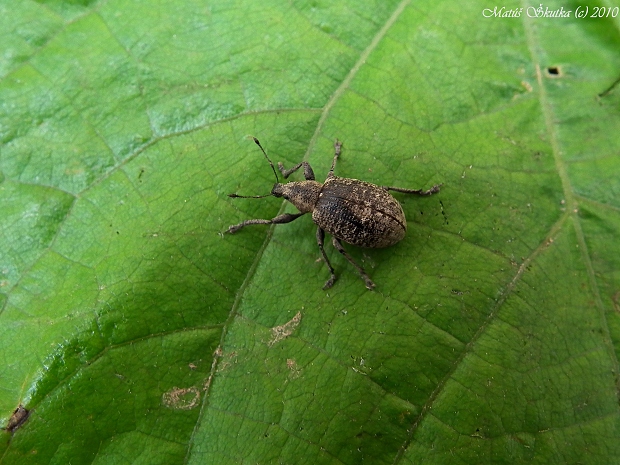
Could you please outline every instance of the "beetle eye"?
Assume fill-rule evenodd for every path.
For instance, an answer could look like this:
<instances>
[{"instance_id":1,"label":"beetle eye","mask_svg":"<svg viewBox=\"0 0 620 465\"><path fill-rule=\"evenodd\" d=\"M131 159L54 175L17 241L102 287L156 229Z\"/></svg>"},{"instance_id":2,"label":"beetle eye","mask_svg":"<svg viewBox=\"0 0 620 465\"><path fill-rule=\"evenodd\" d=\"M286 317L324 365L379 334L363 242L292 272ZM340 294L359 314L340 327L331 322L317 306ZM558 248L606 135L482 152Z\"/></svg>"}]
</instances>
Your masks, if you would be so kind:
<instances>
[{"instance_id":1,"label":"beetle eye","mask_svg":"<svg viewBox=\"0 0 620 465\"><path fill-rule=\"evenodd\" d=\"M283 190L281 184L276 183L273 187L271 192L271 196L272 195L276 197L282 197L283 195Z\"/></svg>"}]
</instances>

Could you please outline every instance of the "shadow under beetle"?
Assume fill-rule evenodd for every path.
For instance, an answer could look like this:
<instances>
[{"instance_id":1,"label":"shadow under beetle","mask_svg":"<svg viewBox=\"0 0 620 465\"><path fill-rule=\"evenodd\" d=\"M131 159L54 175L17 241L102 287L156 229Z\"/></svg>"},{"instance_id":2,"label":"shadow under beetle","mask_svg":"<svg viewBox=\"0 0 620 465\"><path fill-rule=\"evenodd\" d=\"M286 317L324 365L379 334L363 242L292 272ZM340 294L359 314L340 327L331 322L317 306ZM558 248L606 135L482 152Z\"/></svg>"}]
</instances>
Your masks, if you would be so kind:
<instances>
[{"instance_id":1,"label":"shadow under beetle","mask_svg":"<svg viewBox=\"0 0 620 465\"><path fill-rule=\"evenodd\" d=\"M316 236L320 251L331 275L322 289L329 289L337 277L324 249L325 231L333 236L333 246L357 269L367 288L371 290L375 285L361 266L358 265L342 246L341 241L358 246L372 248L388 247L395 244L404 238L407 228L405 216L400 204L388 191L427 196L439 192L441 184L433 186L430 190L418 190L376 185L355 179L336 177L334 173L335 164L341 152L342 143L336 140L334 145L335 153L330 170L324 183L317 182L313 171L308 162L304 161L287 170L278 162L278 168L285 179L303 166L305 181L281 183L273 164L258 140L253 138L254 142L258 145L273 170L276 180L270 194L259 196L242 196L230 193L231 198L262 198L270 196L282 197L293 204L301 213L285 213L270 220L260 219L251 219L230 227L226 232L233 234L247 225L262 224L280 224L289 223L307 213L312 213L312 220L318 226Z\"/></svg>"}]
</instances>

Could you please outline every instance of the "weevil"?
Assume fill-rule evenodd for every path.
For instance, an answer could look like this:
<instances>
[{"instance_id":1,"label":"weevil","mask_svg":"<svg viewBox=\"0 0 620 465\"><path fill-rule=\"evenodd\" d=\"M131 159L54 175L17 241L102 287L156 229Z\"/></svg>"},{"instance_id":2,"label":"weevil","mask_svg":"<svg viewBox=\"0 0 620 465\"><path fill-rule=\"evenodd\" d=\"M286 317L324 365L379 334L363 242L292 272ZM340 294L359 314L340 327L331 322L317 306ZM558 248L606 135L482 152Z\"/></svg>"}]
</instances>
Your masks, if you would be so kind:
<instances>
[{"instance_id":1,"label":"weevil","mask_svg":"<svg viewBox=\"0 0 620 465\"><path fill-rule=\"evenodd\" d=\"M289 169L285 169L282 163L278 162L278 168L285 180L294 172L303 167L305 181L281 183L274 166L257 138L252 139L258 145L273 170L276 180L270 194L258 196L243 196L235 194L228 194L233 198L264 198L270 196L281 197L290 202L298 209L299 213L284 213L270 220L262 219L251 219L229 227L226 232L233 234L248 225L265 224L282 224L289 223L307 213L311 213L313 222L317 225L316 237L320 252L330 272L330 277L322 288L327 289L333 285L336 279L335 271L324 250L325 231L331 235L334 248L344 256L357 270L368 289L371 290L376 286L362 267L358 265L343 247L341 241L357 246L369 248L381 248L393 245L404 238L407 228L404 212L399 202L388 191L427 196L438 193L442 184L435 185L428 190L381 186L355 179L334 176L336 162L341 153L342 143L336 140L334 145L335 151L330 170L323 184L316 181L314 173L309 163L303 161Z\"/></svg>"}]
</instances>

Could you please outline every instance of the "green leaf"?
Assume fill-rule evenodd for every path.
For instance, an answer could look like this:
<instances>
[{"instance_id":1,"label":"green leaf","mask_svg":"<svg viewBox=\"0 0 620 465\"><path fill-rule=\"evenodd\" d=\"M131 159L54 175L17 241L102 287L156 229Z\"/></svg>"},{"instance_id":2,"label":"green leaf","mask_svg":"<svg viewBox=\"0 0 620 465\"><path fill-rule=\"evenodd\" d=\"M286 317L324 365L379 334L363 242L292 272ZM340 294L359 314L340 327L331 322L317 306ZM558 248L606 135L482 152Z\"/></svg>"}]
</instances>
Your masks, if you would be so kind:
<instances>
[{"instance_id":1,"label":"green leaf","mask_svg":"<svg viewBox=\"0 0 620 465\"><path fill-rule=\"evenodd\" d=\"M19 426L2 432L0 463L293 464L424 463L615 463L620 452L618 385L620 342L620 18L612 7L605 18L575 18L576 4L545 3L548 10L571 9L570 18L529 16L540 4L505 4L521 12L517 17L488 16L489 3L383 1L157 2L43 0L17 3L2 0L0 6L0 420L5 426L20 404L31 413ZM320 258L310 217L277 227L251 226L231 235L221 233L234 223L296 210L276 199L231 199L226 194L261 195L272 189L273 174L249 135L258 136L272 159L288 167L307 159L321 181L329 170L336 137L344 143L336 174L384 185L423 189L443 182L441 193L423 199L395 193L409 220L405 240L388 249L347 248L378 286L369 292L350 263L326 247L339 279L328 292L320 289L330 274Z\"/></svg>"}]
</instances>

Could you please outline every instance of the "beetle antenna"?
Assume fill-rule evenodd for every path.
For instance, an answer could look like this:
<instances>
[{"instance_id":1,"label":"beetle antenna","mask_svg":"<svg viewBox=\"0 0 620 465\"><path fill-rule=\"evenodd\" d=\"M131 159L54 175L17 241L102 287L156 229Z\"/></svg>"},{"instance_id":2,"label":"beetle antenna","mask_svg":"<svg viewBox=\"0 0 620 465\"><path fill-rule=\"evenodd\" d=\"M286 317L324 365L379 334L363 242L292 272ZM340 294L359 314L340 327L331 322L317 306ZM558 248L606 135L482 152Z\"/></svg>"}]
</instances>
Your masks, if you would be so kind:
<instances>
[{"instance_id":1,"label":"beetle antenna","mask_svg":"<svg viewBox=\"0 0 620 465\"><path fill-rule=\"evenodd\" d=\"M273 194L269 194L257 196L244 196L234 193L232 194L228 194L228 197L233 198L263 198L271 196Z\"/></svg>"},{"instance_id":2,"label":"beetle antenna","mask_svg":"<svg viewBox=\"0 0 620 465\"><path fill-rule=\"evenodd\" d=\"M269 163L273 171L276 178L276 183L280 183L277 173L274 166L272 162L267 155L265 151L256 137L253 137L254 142L257 144L263 153L265 157Z\"/></svg>"},{"instance_id":3,"label":"beetle antenna","mask_svg":"<svg viewBox=\"0 0 620 465\"><path fill-rule=\"evenodd\" d=\"M254 141L259 147L263 153L265 157L269 163L273 171L276 178L276 183L280 183L277 173L274 166L272 162L267 155L265 151L261 145L258 139L254 137L251 137ZM234 193L227 196L233 198L256 198L256 199L268 197L272 195L271 193L269 194L257 196L244 196Z\"/></svg>"}]
</instances>

